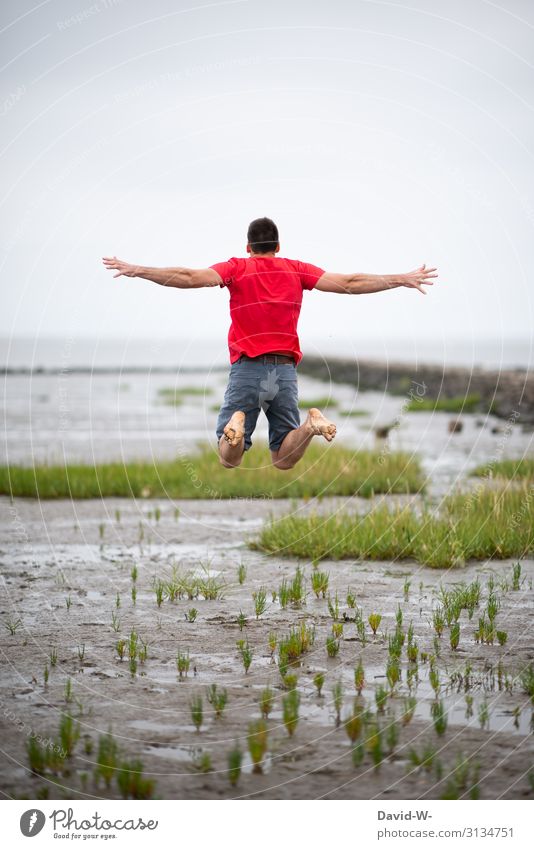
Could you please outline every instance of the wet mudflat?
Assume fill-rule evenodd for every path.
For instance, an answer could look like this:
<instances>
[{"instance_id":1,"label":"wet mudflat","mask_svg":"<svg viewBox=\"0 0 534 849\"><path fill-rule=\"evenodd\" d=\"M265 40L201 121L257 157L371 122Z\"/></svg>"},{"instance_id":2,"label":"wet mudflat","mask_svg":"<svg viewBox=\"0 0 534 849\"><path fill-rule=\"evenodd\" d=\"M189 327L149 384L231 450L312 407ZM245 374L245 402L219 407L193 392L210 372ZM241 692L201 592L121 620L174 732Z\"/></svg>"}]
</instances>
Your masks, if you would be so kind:
<instances>
[{"instance_id":1,"label":"wet mudflat","mask_svg":"<svg viewBox=\"0 0 534 849\"><path fill-rule=\"evenodd\" d=\"M518 674L534 661L533 610L534 561L524 559L514 587L514 561L478 562L457 570L433 570L411 562L322 561L317 568L329 575L326 596L317 598L312 587L313 564L251 551L247 545L269 516L308 510L369 509L363 499L323 499L322 503L253 500L157 502L115 499L75 502L0 499L2 701L0 715L3 754L0 769L0 788L7 797L110 797L122 795L114 779L107 785L98 769L100 738L110 730L124 760L142 762L143 775L154 782L153 796L165 798L439 798L444 795L520 798L532 792L532 702ZM61 718L69 713L79 725L79 737L56 769L32 774L26 743L32 735L56 741ZM450 624L438 637L432 613L442 605L443 591L479 581L480 597L472 613L461 610L459 643L452 649ZM254 767L248 748L251 723L260 720L260 696L267 686L274 692L260 769ZM296 662L281 670L279 647L285 636L304 625L313 630L313 641ZM379 741L370 734L362 751L349 737L346 720L364 710L368 729L380 725ZM404 642L398 665L400 679L392 684L387 672L392 640L399 629L399 608ZM497 600L493 642L479 639L479 622L492 596ZM281 605L280 587L293 580L299 567L304 587L300 602ZM299 694L298 719L290 737L285 702L295 686ZM219 718L208 698L211 685L227 692L227 702ZM242 753L241 776L231 785L228 755L238 747ZM201 729L196 731L190 703L202 699ZM128 643L134 631L140 648L133 666L128 657ZM365 674L358 698L354 672L360 661ZM247 673L238 640L253 653ZM374 635L367 617L374 613L382 616ZM264 589L264 609L256 619L255 603ZM416 662L408 660L409 641L418 648ZM188 658L188 669L179 671L178 657ZM126 645L122 660L116 646L123 639ZM319 696L317 675L325 678Z\"/></svg>"}]
</instances>

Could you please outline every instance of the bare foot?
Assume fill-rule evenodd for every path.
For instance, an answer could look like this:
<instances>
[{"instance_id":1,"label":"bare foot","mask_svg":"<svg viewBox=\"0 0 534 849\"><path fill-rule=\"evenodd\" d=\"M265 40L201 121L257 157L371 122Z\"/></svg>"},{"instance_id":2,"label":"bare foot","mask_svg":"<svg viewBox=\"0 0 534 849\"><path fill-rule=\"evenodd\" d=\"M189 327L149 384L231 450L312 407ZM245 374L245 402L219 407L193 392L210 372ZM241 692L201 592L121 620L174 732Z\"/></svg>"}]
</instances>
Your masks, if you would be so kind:
<instances>
[{"instance_id":1,"label":"bare foot","mask_svg":"<svg viewBox=\"0 0 534 849\"><path fill-rule=\"evenodd\" d=\"M223 430L224 436L227 442L234 447L238 446L245 434L245 413L241 411L235 411Z\"/></svg>"},{"instance_id":2,"label":"bare foot","mask_svg":"<svg viewBox=\"0 0 534 849\"><path fill-rule=\"evenodd\" d=\"M315 435L321 435L329 442L333 440L336 434L336 425L326 419L320 410L316 408L310 408L308 414L306 423L313 433Z\"/></svg>"}]
</instances>

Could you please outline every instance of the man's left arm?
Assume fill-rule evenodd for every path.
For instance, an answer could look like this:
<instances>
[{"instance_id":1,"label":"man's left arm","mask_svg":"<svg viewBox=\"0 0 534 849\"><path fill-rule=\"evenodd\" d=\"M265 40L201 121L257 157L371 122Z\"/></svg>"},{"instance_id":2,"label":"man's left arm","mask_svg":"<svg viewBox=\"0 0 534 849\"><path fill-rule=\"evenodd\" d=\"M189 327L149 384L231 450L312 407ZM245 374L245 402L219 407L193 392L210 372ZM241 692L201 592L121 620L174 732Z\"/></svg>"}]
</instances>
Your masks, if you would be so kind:
<instances>
[{"instance_id":1,"label":"man's left arm","mask_svg":"<svg viewBox=\"0 0 534 849\"><path fill-rule=\"evenodd\" d=\"M413 288L418 289L421 293L426 294L423 285L433 285L433 278L437 278L436 268L428 268L424 265L414 270L405 274L375 275L362 273L348 274L342 274L325 272L316 283L315 288L321 291L334 293L349 294L362 294L378 292L401 287Z\"/></svg>"},{"instance_id":2,"label":"man's left arm","mask_svg":"<svg viewBox=\"0 0 534 849\"><path fill-rule=\"evenodd\" d=\"M136 265L122 261L114 257L103 257L103 263L107 269L118 271L113 276L137 277L149 280L163 286L185 289L219 286L222 280L218 272L211 268L195 269L180 267L171 267L161 268Z\"/></svg>"}]
</instances>

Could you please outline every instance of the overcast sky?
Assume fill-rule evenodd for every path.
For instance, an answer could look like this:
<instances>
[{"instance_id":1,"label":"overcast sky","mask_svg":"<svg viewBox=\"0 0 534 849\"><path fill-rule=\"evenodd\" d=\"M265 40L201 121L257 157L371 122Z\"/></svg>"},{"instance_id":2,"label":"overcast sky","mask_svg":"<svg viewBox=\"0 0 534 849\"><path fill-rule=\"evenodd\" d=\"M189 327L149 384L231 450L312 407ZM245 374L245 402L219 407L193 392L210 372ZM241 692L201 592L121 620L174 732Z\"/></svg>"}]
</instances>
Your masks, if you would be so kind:
<instances>
[{"instance_id":1,"label":"overcast sky","mask_svg":"<svg viewBox=\"0 0 534 849\"><path fill-rule=\"evenodd\" d=\"M305 348L326 337L430 337L453 344L455 338L530 336L532 325L533 207L534 6L527 0L421 0L377 2L373 0L237 0L209 3L192 0L49 0L44 2L2 1L2 154L1 335L172 336L226 343L228 292L165 290L144 280L114 279L100 265L105 253L142 264L204 266L245 252L247 223L265 214L279 223L282 255L310 261L330 271L405 272L424 262L438 265L442 280L424 297L408 289L359 297L305 292L300 335Z\"/></svg>"}]
</instances>

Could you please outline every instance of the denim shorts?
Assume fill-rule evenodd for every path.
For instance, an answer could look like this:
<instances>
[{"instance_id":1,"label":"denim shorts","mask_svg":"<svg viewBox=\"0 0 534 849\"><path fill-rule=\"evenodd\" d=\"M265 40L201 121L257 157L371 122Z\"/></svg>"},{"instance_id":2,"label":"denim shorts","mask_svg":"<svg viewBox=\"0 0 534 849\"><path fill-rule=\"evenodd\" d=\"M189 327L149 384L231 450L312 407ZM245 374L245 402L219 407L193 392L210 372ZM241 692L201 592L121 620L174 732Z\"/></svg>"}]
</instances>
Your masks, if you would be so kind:
<instances>
[{"instance_id":1,"label":"denim shorts","mask_svg":"<svg viewBox=\"0 0 534 849\"><path fill-rule=\"evenodd\" d=\"M289 363L273 364L260 359L253 361L242 358L231 365L228 383L218 418L216 433L219 441L225 426L233 413L239 410L245 412L245 450L249 449L252 443L251 437L256 425L260 409L265 412L269 426L269 447L271 451L277 451L288 432L300 426L300 418L298 405L297 369L295 364Z\"/></svg>"}]
</instances>

